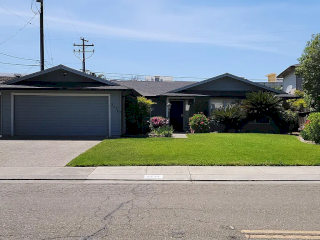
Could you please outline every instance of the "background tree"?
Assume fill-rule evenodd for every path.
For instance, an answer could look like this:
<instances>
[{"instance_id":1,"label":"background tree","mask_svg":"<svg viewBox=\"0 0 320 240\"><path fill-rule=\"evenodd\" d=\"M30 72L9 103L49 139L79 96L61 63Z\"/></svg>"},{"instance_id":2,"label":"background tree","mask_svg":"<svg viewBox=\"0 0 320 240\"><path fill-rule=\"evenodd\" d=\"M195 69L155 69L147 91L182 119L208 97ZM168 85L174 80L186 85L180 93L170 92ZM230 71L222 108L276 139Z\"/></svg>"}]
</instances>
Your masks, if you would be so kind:
<instances>
[{"instance_id":1,"label":"background tree","mask_svg":"<svg viewBox=\"0 0 320 240\"><path fill-rule=\"evenodd\" d=\"M309 99L308 101L312 103L316 111L320 112L320 34L312 35L311 40L307 42L307 44L301 56L298 60L301 65L296 70L297 75L303 78L303 88L305 92Z\"/></svg>"}]
</instances>

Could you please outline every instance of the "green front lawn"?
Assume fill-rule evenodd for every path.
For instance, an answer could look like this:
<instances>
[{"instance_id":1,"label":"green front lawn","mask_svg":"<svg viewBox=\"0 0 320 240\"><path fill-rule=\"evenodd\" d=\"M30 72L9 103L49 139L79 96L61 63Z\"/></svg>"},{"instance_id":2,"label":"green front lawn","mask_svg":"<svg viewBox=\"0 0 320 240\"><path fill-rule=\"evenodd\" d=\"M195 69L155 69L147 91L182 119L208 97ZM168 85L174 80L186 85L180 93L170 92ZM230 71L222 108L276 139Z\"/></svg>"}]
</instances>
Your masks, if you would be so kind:
<instances>
[{"instance_id":1,"label":"green front lawn","mask_svg":"<svg viewBox=\"0 0 320 240\"><path fill-rule=\"evenodd\" d=\"M320 145L313 145L300 142L296 136L269 134L225 134L221 133L217 134L212 133L210 134L189 134L187 139L157 138L125 138L105 140L99 144L79 156L70 162L67 166L117 166L166 165L164 166L173 165L320 165Z\"/></svg>"}]
</instances>

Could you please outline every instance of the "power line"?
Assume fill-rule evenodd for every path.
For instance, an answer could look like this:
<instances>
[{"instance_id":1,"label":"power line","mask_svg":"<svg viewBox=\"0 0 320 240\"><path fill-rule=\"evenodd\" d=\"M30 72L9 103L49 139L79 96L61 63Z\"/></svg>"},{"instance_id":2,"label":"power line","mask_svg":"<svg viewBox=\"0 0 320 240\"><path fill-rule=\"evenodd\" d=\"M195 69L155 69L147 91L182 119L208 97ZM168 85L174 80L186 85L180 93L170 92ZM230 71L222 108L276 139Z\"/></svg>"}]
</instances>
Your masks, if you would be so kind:
<instances>
[{"instance_id":1,"label":"power line","mask_svg":"<svg viewBox=\"0 0 320 240\"><path fill-rule=\"evenodd\" d=\"M81 37L81 36L78 31L74 24L73 25L73 21L72 21L70 16L65 6L64 1L65 0L61 0L61 1L66 12L68 16L69 20L71 23L73 27L76 31L80 37Z\"/></svg>"},{"instance_id":2,"label":"power line","mask_svg":"<svg viewBox=\"0 0 320 240\"><path fill-rule=\"evenodd\" d=\"M0 45L6 42L15 36L21 31L29 24L31 24L31 21L35 18L37 14L35 14L26 24L15 33L11 36L5 40L0 43Z\"/></svg>"},{"instance_id":3,"label":"power line","mask_svg":"<svg viewBox=\"0 0 320 240\"><path fill-rule=\"evenodd\" d=\"M14 15L26 22L29 23L34 26L38 28L39 28L39 27L35 25L32 23L31 23L18 15L10 10L1 5L0 6L0 7L4 9ZM36 12L35 14L37 14Z\"/></svg>"},{"instance_id":4,"label":"power line","mask_svg":"<svg viewBox=\"0 0 320 240\"><path fill-rule=\"evenodd\" d=\"M39 62L39 60L26 58L18 57L3 53L0 53L2 55L14 58L18 59L31 61L35 61Z\"/></svg>"},{"instance_id":5,"label":"power line","mask_svg":"<svg viewBox=\"0 0 320 240\"><path fill-rule=\"evenodd\" d=\"M96 72L92 71L92 73L101 73L105 75L117 76L115 78L119 76L122 76L120 77L124 79L122 80L131 79L132 76L143 77L150 76L154 76L156 75L149 74L145 74L127 73L119 73L101 72ZM212 76L210 77L198 77L180 76L171 76L159 75L162 77L170 77L176 79L189 79L200 80L204 80L212 78ZM249 80L253 80L266 81L267 79L248 78L245 79Z\"/></svg>"},{"instance_id":6,"label":"power line","mask_svg":"<svg viewBox=\"0 0 320 240\"><path fill-rule=\"evenodd\" d=\"M25 66L38 66L38 65L24 64L10 63L0 62L0 64L11 65Z\"/></svg>"}]
</instances>

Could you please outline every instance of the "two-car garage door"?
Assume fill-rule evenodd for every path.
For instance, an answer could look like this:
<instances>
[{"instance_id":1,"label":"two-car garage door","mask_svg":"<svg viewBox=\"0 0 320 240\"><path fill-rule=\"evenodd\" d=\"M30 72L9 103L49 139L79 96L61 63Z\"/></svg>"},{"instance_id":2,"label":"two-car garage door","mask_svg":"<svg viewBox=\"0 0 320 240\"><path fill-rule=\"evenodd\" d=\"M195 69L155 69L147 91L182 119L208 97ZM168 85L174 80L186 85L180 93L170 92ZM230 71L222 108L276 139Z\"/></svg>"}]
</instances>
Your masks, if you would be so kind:
<instances>
[{"instance_id":1,"label":"two-car garage door","mask_svg":"<svg viewBox=\"0 0 320 240\"><path fill-rule=\"evenodd\" d=\"M14 119L13 135L18 136L88 136L109 136L109 97L105 95L67 95L14 95L13 103L14 112L13 121Z\"/></svg>"}]
</instances>

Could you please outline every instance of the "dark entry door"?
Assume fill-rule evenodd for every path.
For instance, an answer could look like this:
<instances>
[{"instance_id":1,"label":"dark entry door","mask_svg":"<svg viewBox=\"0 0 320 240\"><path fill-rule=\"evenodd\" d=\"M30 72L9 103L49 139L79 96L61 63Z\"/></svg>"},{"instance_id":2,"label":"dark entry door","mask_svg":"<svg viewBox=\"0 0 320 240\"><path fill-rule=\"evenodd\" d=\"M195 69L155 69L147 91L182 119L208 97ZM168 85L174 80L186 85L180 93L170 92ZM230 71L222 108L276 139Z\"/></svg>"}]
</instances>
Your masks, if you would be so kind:
<instances>
[{"instance_id":1,"label":"dark entry door","mask_svg":"<svg viewBox=\"0 0 320 240\"><path fill-rule=\"evenodd\" d=\"M183 131L183 101L171 101L170 119L170 123L173 127L175 131Z\"/></svg>"}]
</instances>

